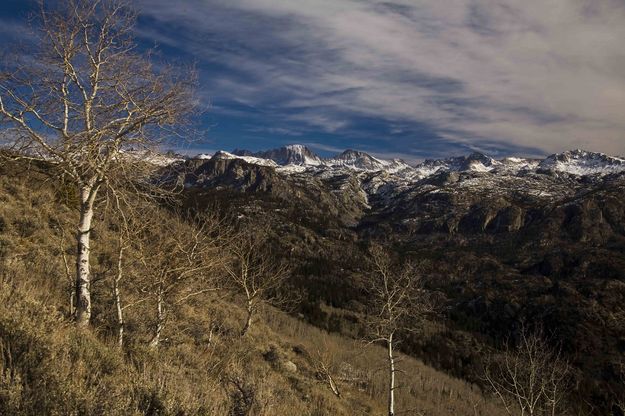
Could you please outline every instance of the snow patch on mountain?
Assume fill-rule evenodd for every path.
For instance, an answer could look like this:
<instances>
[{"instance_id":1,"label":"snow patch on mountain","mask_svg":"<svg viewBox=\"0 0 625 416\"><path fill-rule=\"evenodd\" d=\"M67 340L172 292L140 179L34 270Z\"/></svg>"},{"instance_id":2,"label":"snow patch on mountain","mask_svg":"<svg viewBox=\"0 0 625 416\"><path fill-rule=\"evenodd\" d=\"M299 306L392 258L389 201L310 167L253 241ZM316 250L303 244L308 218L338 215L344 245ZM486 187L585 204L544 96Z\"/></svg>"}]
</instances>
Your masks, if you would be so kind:
<instances>
[{"instance_id":1,"label":"snow patch on mountain","mask_svg":"<svg viewBox=\"0 0 625 416\"><path fill-rule=\"evenodd\" d=\"M471 155L467 156L454 157L436 160L429 159L416 166L416 169L422 177L427 177L439 172L458 172L465 171L486 172L490 172L503 163L480 153L472 153Z\"/></svg>"},{"instance_id":2,"label":"snow patch on mountain","mask_svg":"<svg viewBox=\"0 0 625 416\"><path fill-rule=\"evenodd\" d=\"M150 150L146 149L138 150L131 149L129 150L121 150L120 153L125 156L131 157L137 160L141 160L152 164L156 166L163 167L169 166L180 162L184 162L185 160L181 155L171 154L165 154Z\"/></svg>"},{"instance_id":3,"label":"snow patch on mountain","mask_svg":"<svg viewBox=\"0 0 625 416\"><path fill-rule=\"evenodd\" d=\"M408 173L414 173L414 168L399 159L394 159L388 160L380 159L363 152L349 149L334 157L322 160L324 165L333 168L341 167L357 171L366 171L370 172L383 171L390 173L397 173L401 172Z\"/></svg>"},{"instance_id":4,"label":"snow patch on mountain","mask_svg":"<svg viewBox=\"0 0 625 416\"><path fill-rule=\"evenodd\" d=\"M515 157L506 157L508 158L501 159L499 164L490 172L500 174L515 175L524 173L529 172L535 172L541 160L531 159L527 159Z\"/></svg>"},{"instance_id":5,"label":"snow patch on mountain","mask_svg":"<svg viewBox=\"0 0 625 416\"><path fill-rule=\"evenodd\" d=\"M625 159L581 150L575 150L552 155L543 160L509 157L497 160L480 153L435 160L429 159L413 167L398 159L386 160L374 157L364 152L350 149L330 158L321 158L304 145L293 144L270 150L252 153L246 150L236 150L231 153L220 151L213 155L203 154L194 157L198 159L223 158L244 160L248 163L275 168L279 172L289 175L296 174L310 175L328 178L345 174L368 175L376 174L375 181L371 176L360 178L372 190L384 189L385 184L392 183L396 185L413 183L444 172L473 172L477 174L489 174L499 176L516 176L536 173L549 174L565 173L576 176L600 176L616 173L625 172ZM154 162L162 165L170 163L164 159Z\"/></svg>"},{"instance_id":6,"label":"snow patch on mountain","mask_svg":"<svg viewBox=\"0 0 625 416\"><path fill-rule=\"evenodd\" d=\"M260 158L252 156L241 156L233 154L228 152L223 151L219 151L211 158L224 159L237 159L242 160L248 163L263 166L275 167L274 168L278 167L277 163L272 160L268 159Z\"/></svg>"},{"instance_id":7,"label":"snow patch on mountain","mask_svg":"<svg viewBox=\"0 0 625 416\"><path fill-rule=\"evenodd\" d=\"M292 144L276 149L252 153L244 150L236 150L233 152L236 156L247 157L255 157L261 159L267 159L271 160L277 164L282 166L291 165L314 166L323 165L322 159L304 145L296 144Z\"/></svg>"},{"instance_id":8,"label":"snow patch on mountain","mask_svg":"<svg viewBox=\"0 0 625 416\"><path fill-rule=\"evenodd\" d=\"M578 176L597 175L601 176L616 173L625 172L625 159L608 156L602 153L597 153L578 149L551 155L538 164L538 169L542 171L549 171L562 172Z\"/></svg>"}]
</instances>

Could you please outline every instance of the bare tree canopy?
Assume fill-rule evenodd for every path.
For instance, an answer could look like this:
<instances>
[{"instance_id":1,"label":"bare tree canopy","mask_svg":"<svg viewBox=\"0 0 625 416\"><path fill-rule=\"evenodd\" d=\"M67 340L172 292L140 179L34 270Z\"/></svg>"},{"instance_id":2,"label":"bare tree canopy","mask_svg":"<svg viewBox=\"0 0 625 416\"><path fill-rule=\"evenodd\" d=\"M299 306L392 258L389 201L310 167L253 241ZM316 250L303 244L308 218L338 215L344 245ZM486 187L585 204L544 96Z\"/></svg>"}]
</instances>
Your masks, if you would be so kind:
<instances>
[{"instance_id":1,"label":"bare tree canopy","mask_svg":"<svg viewBox=\"0 0 625 416\"><path fill-rule=\"evenodd\" d=\"M515 347L507 347L503 354L487 364L485 370L485 378L495 394L501 401L509 415L552 416L565 414L566 398L570 369L568 363L561 357L560 353L549 346L540 330L532 333L523 325L520 334L519 339Z\"/></svg>"},{"instance_id":2,"label":"bare tree canopy","mask_svg":"<svg viewBox=\"0 0 625 416\"><path fill-rule=\"evenodd\" d=\"M208 292L214 292L220 287L215 271L222 266L222 225L215 217L198 215L190 218L186 221L180 217L168 218L166 213L153 211L151 214L161 222L161 226L144 230L141 240L143 246L140 251L144 274L145 283L142 290L155 304L154 330L150 343L151 347L158 347L162 339L162 335L169 311L192 298Z\"/></svg>"},{"instance_id":3,"label":"bare tree canopy","mask_svg":"<svg viewBox=\"0 0 625 416\"><path fill-rule=\"evenodd\" d=\"M369 323L374 336L378 335L383 338L389 333L412 328L412 326L433 310L430 294L425 289L423 283L423 277L417 265L411 261L401 262L394 260L391 252L379 246L373 246L370 250L369 260L371 272L367 280L366 289L370 296L369 300L377 314L371 318Z\"/></svg>"},{"instance_id":4,"label":"bare tree canopy","mask_svg":"<svg viewBox=\"0 0 625 416\"><path fill-rule=\"evenodd\" d=\"M410 262L401 262L394 260L391 252L378 245L371 247L369 254L370 271L365 282L365 289L368 293L371 311L368 317L368 341L373 342L382 342L387 350L387 360L389 379L388 392L388 416L396 415L395 404L396 376L398 372L397 365L397 354L395 350L399 341L398 337L402 332L411 331L430 313L434 310L431 295L425 288L423 284L423 277L416 265Z\"/></svg>"},{"instance_id":5,"label":"bare tree canopy","mask_svg":"<svg viewBox=\"0 0 625 416\"><path fill-rule=\"evenodd\" d=\"M295 293L290 294L289 299L285 298L279 291L290 276L290 269L286 264L277 260L269 248L266 232L256 232L244 231L237 236L229 248L231 261L226 264L226 273L228 281L228 285L233 292L245 295L246 321L241 332L242 336L246 334L252 325L254 316L261 304L268 303L278 306L285 304L289 301L296 301L298 297Z\"/></svg>"},{"instance_id":6,"label":"bare tree canopy","mask_svg":"<svg viewBox=\"0 0 625 416\"><path fill-rule=\"evenodd\" d=\"M55 165L62 174L73 182L80 199L80 219L77 225L76 284L76 322L88 326L91 316L90 273L90 236L95 201L102 186L114 172L134 173L125 164L136 163L136 158L125 154L128 149L148 149L159 142L163 132L181 124L194 106L193 92L194 75L186 73L178 78L171 68L156 68L149 57L138 52L132 33L136 16L127 3L115 0L66 0L53 9L42 7L39 25L41 36L37 51L24 62L5 62L0 77L0 126L10 129L14 146L22 156L41 158Z\"/></svg>"}]
</instances>

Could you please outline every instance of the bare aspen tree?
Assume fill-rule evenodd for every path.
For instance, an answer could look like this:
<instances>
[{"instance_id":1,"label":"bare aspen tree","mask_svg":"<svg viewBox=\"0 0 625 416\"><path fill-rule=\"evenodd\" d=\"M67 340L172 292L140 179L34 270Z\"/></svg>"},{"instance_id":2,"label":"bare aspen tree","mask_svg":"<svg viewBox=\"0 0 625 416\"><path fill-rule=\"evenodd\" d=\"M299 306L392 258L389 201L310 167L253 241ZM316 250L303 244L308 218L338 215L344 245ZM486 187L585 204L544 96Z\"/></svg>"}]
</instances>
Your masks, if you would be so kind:
<instances>
[{"instance_id":1,"label":"bare aspen tree","mask_svg":"<svg viewBox=\"0 0 625 416\"><path fill-rule=\"evenodd\" d=\"M415 266L409 262L399 263L394 261L390 252L378 246L373 246L370 250L370 271L365 280L365 286L372 309L367 318L369 330L368 342L382 342L387 351L388 389L388 416L396 415L395 402L395 392L398 387L396 380L398 372L396 347L402 332L414 330L416 324L423 320L427 314L433 311L430 293L423 287L423 278Z\"/></svg>"},{"instance_id":2,"label":"bare aspen tree","mask_svg":"<svg viewBox=\"0 0 625 416\"><path fill-rule=\"evenodd\" d=\"M168 69L155 69L148 56L139 54L132 34L136 16L126 3L115 0L64 0L49 10L42 8L40 23L41 34L37 50L22 63L4 60L0 80L0 124L12 130L13 144L22 157L44 159L74 185L78 198L79 218L76 225L76 302L75 319L79 326L87 326L91 318L91 293L90 240L95 204L100 191L111 171L132 173L133 169L121 169L120 166L137 162L137 158L123 152L130 149L148 149L157 144L163 130L179 125L193 107L191 75L187 74L179 79Z\"/></svg>"},{"instance_id":3,"label":"bare aspen tree","mask_svg":"<svg viewBox=\"0 0 625 416\"><path fill-rule=\"evenodd\" d=\"M125 251L128 247L128 241L126 232L127 228L119 230L118 240L116 274L113 278L113 283L112 287L117 321L117 342L119 347L122 348L124 343L124 332L125 328L124 311L124 306L122 300L121 290L120 286L124 275L124 255Z\"/></svg>"},{"instance_id":4,"label":"bare aspen tree","mask_svg":"<svg viewBox=\"0 0 625 416\"><path fill-rule=\"evenodd\" d=\"M122 286L127 274L126 265L128 261L127 252L134 246L142 247L138 242L145 230L157 225L154 221L154 217L143 215L149 202L139 198L131 198L126 189L119 187L107 186L107 200L111 202L109 212L104 213L116 224L117 243L114 268L115 272L111 278L111 285L115 316L116 321L117 343L120 348L124 346L125 325L125 311L129 308L147 300L146 296L132 302L125 302L122 293Z\"/></svg>"},{"instance_id":5,"label":"bare aspen tree","mask_svg":"<svg viewBox=\"0 0 625 416\"><path fill-rule=\"evenodd\" d=\"M148 231L144 237L146 242L141 249L142 263L149 281L143 289L154 301L155 313L154 330L149 345L157 348L160 344L169 309L203 293L218 291L219 283L213 271L222 263L221 248L219 244L219 222L213 217L196 217L187 222L177 218L166 218L163 214L161 218L161 225Z\"/></svg>"},{"instance_id":6,"label":"bare aspen tree","mask_svg":"<svg viewBox=\"0 0 625 416\"><path fill-rule=\"evenodd\" d=\"M329 388L336 397L341 398L341 394L339 386L335 377L337 371L336 360L333 352L325 336L322 340L320 345L315 349L311 355L312 364L317 374L323 381L327 383Z\"/></svg>"},{"instance_id":7,"label":"bare aspen tree","mask_svg":"<svg viewBox=\"0 0 625 416\"><path fill-rule=\"evenodd\" d=\"M62 224L59 224L58 229L59 234L60 234L58 243L66 281L67 288L68 304L68 310L69 316L74 316L75 290L75 276L72 272L66 251L66 245L67 241L66 239L65 230Z\"/></svg>"},{"instance_id":8,"label":"bare aspen tree","mask_svg":"<svg viewBox=\"0 0 625 416\"><path fill-rule=\"evenodd\" d=\"M244 296L246 315L245 323L241 332L242 336L246 335L253 323L254 316L260 306L265 303L276 304L286 303L286 299L277 292L285 283L290 275L290 271L287 265L276 260L269 249L267 239L262 233L241 233L230 245L229 250L230 261L226 265L226 273L230 289L235 292ZM293 299L298 298L294 294Z\"/></svg>"},{"instance_id":9,"label":"bare aspen tree","mask_svg":"<svg viewBox=\"0 0 625 416\"><path fill-rule=\"evenodd\" d=\"M565 414L565 406L566 391L568 383L569 365L561 356L559 352L550 348L542 335L542 331L531 333L523 326L516 346L507 348L498 360L491 359L485 367L485 379L504 406L509 415L546 415L553 416Z\"/></svg>"}]
</instances>

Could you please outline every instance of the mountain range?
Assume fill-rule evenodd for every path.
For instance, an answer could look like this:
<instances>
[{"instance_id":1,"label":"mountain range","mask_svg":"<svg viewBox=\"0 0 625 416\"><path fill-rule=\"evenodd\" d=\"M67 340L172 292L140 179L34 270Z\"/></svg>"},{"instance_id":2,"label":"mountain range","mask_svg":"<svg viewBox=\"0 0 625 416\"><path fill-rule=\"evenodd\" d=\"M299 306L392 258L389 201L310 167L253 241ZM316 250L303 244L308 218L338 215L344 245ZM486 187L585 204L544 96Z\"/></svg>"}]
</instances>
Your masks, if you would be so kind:
<instances>
[{"instance_id":1,"label":"mountain range","mask_svg":"<svg viewBox=\"0 0 625 416\"><path fill-rule=\"evenodd\" d=\"M323 158L304 145L295 144L265 151L253 152L246 150L236 149L232 152L220 151L212 155L202 154L191 158L209 159L212 157L228 159L239 159L253 164L278 168L283 172L300 172L305 169L328 170L348 170L364 172L384 172L408 179L420 179L442 172L462 172L466 171L489 172L499 174L560 173L578 176L606 175L625 171L625 159L579 149L551 155L542 160L513 157L508 157L498 160L481 153L475 152L467 156L460 156L441 159L428 159L416 165L412 166L399 159L386 160L375 157L361 151L349 149L333 157Z\"/></svg>"},{"instance_id":2,"label":"mountain range","mask_svg":"<svg viewBox=\"0 0 625 416\"><path fill-rule=\"evenodd\" d=\"M577 397L606 413L601 404L618 384L613 375L625 346L625 324L614 318L625 314L625 159L581 150L572 150L539 159L512 158L495 159L480 153L423 162L412 166L400 160L383 160L352 149L333 157L322 158L301 144L260 152L238 150L186 158L171 158L164 168L168 178L184 186L184 205L195 210L217 209L246 227L264 227L291 264L298 265L292 283L307 296L301 312L312 324L353 336L361 307L362 247L373 242L391 246L424 265L431 289L440 293L445 312L433 333L406 343L403 350L456 375L473 381L479 372L480 352L511 335L522 321L540 323L576 366ZM330 313L322 305L331 305Z\"/></svg>"},{"instance_id":3,"label":"mountain range","mask_svg":"<svg viewBox=\"0 0 625 416\"><path fill-rule=\"evenodd\" d=\"M477 383L484 351L502 343L525 322L540 325L575 368L575 400L595 407L594 414L608 414L610 395L620 388L619 370L625 343L625 298L625 158L581 150L566 151L540 159L510 157L497 159L478 153L410 164L398 159L385 160L352 149L325 159L302 145L290 145L277 149L258 152L239 150L185 158L160 156L157 161L168 179L184 186L183 205L193 210L216 209L244 226L266 229L289 263L296 265L292 285L307 296L300 313L312 324L355 337L363 308L362 249L372 243L384 244L422 265L430 289L440 294L442 313L429 335L408 340L401 349L436 367Z\"/></svg>"},{"instance_id":4,"label":"mountain range","mask_svg":"<svg viewBox=\"0 0 625 416\"><path fill-rule=\"evenodd\" d=\"M435 160L426 160L413 167L399 159L383 160L357 150L347 150L331 158L321 158L304 145L289 145L282 148L254 153L246 150L220 151L212 155L200 155L190 158L171 158L168 163L186 166L184 177L178 175L177 180L189 188L227 188L241 191L262 190L282 199L293 199L292 193L302 198L307 196L321 204L329 205L344 224L355 225L365 217L378 213L389 218L400 212L409 211L406 215L410 215L411 200L418 195L464 195L477 203L475 196L486 198L498 197L517 200L522 199L533 204L560 200L574 195L578 192L616 180L625 175L625 159L581 150L574 150L552 155L541 160L509 157L497 160L481 153ZM442 217L447 216L449 212L441 212Z\"/></svg>"}]
</instances>

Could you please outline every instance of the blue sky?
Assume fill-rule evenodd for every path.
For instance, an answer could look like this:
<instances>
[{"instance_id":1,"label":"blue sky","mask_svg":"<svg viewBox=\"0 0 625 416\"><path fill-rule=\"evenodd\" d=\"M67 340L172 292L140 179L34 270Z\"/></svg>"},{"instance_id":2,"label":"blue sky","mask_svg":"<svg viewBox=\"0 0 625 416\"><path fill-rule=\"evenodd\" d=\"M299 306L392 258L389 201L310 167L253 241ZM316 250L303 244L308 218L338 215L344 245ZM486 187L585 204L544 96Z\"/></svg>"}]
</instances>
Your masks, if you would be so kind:
<instances>
[{"instance_id":1,"label":"blue sky","mask_svg":"<svg viewBox=\"0 0 625 416\"><path fill-rule=\"evenodd\" d=\"M409 161L481 151L496 156L515 155L536 156L577 148L625 155L625 2L621 0L436 0L134 0L141 15L135 32L142 46L157 46L163 60L184 63L195 62L200 72L200 96L208 111L200 122L207 132L201 144L182 148L188 152L241 148L259 150L291 143L304 143L325 156L351 147L385 157L401 157ZM27 0L1 0L0 5L0 35L10 43L27 35L25 16L34 3Z\"/></svg>"}]
</instances>

